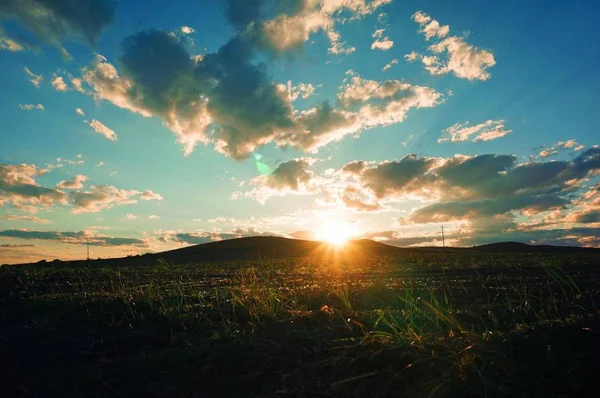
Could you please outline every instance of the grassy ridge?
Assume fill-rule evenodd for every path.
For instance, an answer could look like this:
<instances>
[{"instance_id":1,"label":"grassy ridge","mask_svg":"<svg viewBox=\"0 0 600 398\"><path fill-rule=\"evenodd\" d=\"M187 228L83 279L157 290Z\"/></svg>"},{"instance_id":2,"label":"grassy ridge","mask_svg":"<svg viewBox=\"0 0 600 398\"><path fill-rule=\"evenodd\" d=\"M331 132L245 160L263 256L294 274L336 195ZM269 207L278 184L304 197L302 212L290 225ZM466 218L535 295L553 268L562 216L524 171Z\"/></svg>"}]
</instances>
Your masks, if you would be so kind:
<instances>
[{"instance_id":1,"label":"grassy ridge","mask_svg":"<svg viewBox=\"0 0 600 398\"><path fill-rule=\"evenodd\" d=\"M599 290L597 260L593 255L509 255L494 253L415 254L411 257L336 256L251 262L223 262L199 265L173 265L163 261L148 267L65 267L47 266L5 267L0 270L0 343L1 391L7 396L462 396L539 396L592 394L599 386L595 374L600 357L598 311Z\"/></svg>"}]
</instances>

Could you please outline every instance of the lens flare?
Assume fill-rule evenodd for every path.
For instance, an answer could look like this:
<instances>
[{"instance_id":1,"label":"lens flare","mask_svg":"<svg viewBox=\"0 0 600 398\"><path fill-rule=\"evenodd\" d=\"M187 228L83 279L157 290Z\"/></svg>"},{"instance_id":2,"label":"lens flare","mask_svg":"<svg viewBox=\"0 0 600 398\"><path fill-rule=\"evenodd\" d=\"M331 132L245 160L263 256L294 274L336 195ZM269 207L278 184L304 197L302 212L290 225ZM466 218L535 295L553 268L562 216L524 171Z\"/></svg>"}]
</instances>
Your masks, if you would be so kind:
<instances>
[{"instance_id":1,"label":"lens flare","mask_svg":"<svg viewBox=\"0 0 600 398\"><path fill-rule=\"evenodd\" d=\"M269 165L261 161L263 157L262 155L257 153L253 153L253 154L255 161L256 168L260 175L270 175L273 171Z\"/></svg>"}]
</instances>

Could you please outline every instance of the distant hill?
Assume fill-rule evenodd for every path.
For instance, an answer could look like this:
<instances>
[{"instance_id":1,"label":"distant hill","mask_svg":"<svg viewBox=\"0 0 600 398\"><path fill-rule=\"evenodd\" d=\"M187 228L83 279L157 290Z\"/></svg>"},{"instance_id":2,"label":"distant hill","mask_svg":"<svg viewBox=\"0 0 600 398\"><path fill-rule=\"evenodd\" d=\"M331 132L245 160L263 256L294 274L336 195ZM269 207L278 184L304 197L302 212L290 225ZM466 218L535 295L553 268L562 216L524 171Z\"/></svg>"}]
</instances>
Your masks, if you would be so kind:
<instances>
[{"instance_id":1,"label":"distant hill","mask_svg":"<svg viewBox=\"0 0 600 398\"><path fill-rule=\"evenodd\" d=\"M502 242L483 245L473 247L472 250L487 252L499 252L522 253L575 253L577 252L600 253L600 249L595 248L571 246L536 245L531 245L519 242L509 241L511 242Z\"/></svg>"},{"instance_id":2,"label":"distant hill","mask_svg":"<svg viewBox=\"0 0 600 398\"><path fill-rule=\"evenodd\" d=\"M503 242L471 247L415 247L405 248L387 245L383 243L367 239L353 240L346 243L343 247L337 248L326 243L315 241L291 239L279 237L249 237L218 241L195 245L163 252L130 257L86 261L82 260L65 262L72 264L134 265L153 264L160 259L175 264L215 262L220 261L295 258L307 257L312 255L319 256L346 256L351 259L359 256L382 255L405 255L413 253L435 252L439 253L462 252L527 253L600 253L600 249L577 247L541 245L532 245L516 242Z\"/></svg>"}]
</instances>

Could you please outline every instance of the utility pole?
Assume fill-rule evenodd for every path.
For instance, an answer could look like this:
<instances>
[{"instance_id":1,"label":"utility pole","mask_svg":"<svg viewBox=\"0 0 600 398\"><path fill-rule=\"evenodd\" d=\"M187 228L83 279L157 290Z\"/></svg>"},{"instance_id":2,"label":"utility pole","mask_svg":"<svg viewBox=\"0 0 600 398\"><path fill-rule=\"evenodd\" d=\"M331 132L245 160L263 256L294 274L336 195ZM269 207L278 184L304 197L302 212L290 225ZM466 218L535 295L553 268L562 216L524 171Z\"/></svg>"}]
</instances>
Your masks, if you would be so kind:
<instances>
[{"instance_id":1,"label":"utility pole","mask_svg":"<svg viewBox=\"0 0 600 398\"><path fill-rule=\"evenodd\" d=\"M90 259L89 252L89 238L87 241L87 261L91 260Z\"/></svg>"},{"instance_id":2,"label":"utility pole","mask_svg":"<svg viewBox=\"0 0 600 398\"><path fill-rule=\"evenodd\" d=\"M442 236L443 246L445 249L445 241L444 230L444 226L443 223L441 227L442 231Z\"/></svg>"}]
</instances>

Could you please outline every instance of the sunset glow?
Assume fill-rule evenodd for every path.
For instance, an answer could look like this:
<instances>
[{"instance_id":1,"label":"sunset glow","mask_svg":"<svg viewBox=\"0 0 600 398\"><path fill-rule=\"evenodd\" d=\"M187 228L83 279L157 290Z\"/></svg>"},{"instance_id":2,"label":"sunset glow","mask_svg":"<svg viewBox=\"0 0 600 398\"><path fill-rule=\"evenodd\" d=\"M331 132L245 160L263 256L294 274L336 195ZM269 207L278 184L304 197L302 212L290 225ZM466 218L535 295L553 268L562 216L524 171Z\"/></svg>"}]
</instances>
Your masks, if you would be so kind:
<instances>
[{"instance_id":1,"label":"sunset glow","mask_svg":"<svg viewBox=\"0 0 600 398\"><path fill-rule=\"evenodd\" d=\"M343 246L347 241L356 236L358 232L355 225L346 222L334 221L326 221L316 233L316 240L323 241L336 246Z\"/></svg>"}]
</instances>

